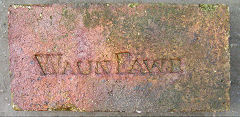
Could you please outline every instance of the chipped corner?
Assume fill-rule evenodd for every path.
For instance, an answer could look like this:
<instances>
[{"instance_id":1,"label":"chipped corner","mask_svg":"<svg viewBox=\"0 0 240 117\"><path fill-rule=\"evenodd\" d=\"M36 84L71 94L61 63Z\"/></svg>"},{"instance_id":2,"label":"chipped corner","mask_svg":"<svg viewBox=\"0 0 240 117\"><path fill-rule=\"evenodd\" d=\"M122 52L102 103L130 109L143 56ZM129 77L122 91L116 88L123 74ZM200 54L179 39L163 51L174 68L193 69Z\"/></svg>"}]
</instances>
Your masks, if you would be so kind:
<instances>
[{"instance_id":1,"label":"chipped corner","mask_svg":"<svg viewBox=\"0 0 240 117\"><path fill-rule=\"evenodd\" d=\"M18 8L26 8L31 9L31 6L33 5L25 4L12 4L14 5L10 5L9 8L17 9Z\"/></svg>"},{"instance_id":2,"label":"chipped corner","mask_svg":"<svg viewBox=\"0 0 240 117\"><path fill-rule=\"evenodd\" d=\"M23 109L22 109L17 105L15 104L13 100L14 99L14 95L13 97L14 93L11 93L11 105L13 110L18 111L23 111Z\"/></svg>"}]
</instances>

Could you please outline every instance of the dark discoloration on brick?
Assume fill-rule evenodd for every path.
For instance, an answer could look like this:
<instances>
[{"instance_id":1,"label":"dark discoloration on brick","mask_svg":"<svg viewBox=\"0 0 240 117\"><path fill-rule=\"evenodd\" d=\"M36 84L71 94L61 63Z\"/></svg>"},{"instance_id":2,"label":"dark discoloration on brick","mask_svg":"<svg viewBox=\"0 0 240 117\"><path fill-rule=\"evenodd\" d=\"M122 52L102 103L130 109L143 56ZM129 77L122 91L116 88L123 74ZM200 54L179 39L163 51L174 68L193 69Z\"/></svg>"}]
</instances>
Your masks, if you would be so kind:
<instances>
[{"instance_id":1,"label":"dark discoloration on brick","mask_svg":"<svg viewBox=\"0 0 240 117\"><path fill-rule=\"evenodd\" d=\"M229 110L229 90L230 84L229 67L229 49L228 45L229 29L229 16L228 7L224 5L184 5L162 4L86 4L84 3L73 6L69 5L14 5L9 8L9 25L10 69L14 77L11 85L12 95L12 105L15 110L32 110L45 111L50 110L93 111L111 111L130 112L139 111L146 112L169 111L222 111Z\"/></svg>"}]
</instances>

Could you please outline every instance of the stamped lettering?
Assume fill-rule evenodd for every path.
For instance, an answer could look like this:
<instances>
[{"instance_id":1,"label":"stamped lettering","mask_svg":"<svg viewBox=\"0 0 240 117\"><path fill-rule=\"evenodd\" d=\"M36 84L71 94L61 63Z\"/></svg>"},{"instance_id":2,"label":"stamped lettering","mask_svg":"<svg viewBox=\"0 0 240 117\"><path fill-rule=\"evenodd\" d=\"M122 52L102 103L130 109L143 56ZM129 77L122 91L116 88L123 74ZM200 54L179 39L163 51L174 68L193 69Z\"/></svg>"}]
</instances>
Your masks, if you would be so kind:
<instances>
[{"instance_id":1,"label":"stamped lettering","mask_svg":"<svg viewBox=\"0 0 240 117\"><path fill-rule=\"evenodd\" d=\"M116 57L116 61L106 60L95 61L91 60L79 60L75 63L71 63L67 61L62 61L61 56L62 58L63 54L36 54L35 57L39 66L41 70L44 75L50 75L73 74L78 75L76 74L87 75L94 73L96 74L137 74L142 75L149 74L147 75L166 73L180 73L182 72L181 65L181 60L180 58L162 59L153 59L141 60L141 58L133 59L130 52L122 52L120 53L115 53ZM74 72L76 72L73 67L76 63L77 68L77 73ZM116 69L117 72L113 73L113 69ZM113 63L117 63L117 65L113 65ZM95 68L92 68L94 64Z\"/></svg>"}]
</instances>

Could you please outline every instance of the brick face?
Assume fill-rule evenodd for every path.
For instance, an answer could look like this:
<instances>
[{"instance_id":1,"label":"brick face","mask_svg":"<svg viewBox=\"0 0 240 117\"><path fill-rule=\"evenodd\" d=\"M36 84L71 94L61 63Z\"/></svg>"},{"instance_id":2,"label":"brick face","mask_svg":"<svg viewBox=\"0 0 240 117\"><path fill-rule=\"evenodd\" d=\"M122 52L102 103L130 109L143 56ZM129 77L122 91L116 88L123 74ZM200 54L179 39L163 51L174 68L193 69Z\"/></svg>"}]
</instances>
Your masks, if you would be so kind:
<instances>
[{"instance_id":1,"label":"brick face","mask_svg":"<svg viewBox=\"0 0 240 117\"><path fill-rule=\"evenodd\" d=\"M9 7L9 27L10 71L14 78L11 84L12 98L12 105L15 110L45 111L60 110L83 111L99 111L110 112L114 111L127 112L135 112L184 111L188 112L199 111L224 111L229 110L230 102L229 96L230 78L229 52L228 41L230 27L229 24L229 14L228 7L224 5L184 5L162 4L94 4L83 3L76 5L61 5L57 4L49 5L13 5Z\"/></svg>"}]
</instances>

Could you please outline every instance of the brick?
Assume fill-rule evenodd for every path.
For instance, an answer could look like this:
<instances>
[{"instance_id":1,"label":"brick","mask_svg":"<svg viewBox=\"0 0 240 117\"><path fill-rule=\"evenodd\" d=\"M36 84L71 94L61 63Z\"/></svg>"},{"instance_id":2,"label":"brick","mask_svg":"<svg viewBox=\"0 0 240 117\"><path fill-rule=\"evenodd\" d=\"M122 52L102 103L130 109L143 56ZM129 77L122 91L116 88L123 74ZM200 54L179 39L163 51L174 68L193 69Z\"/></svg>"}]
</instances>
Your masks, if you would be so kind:
<instances>
[{"instance_id":1,"label":"brick","mask_svg":"<svg viewBox=\"0 0 240 117\"><path fill-rule=\"evenodd\" d=\"M173 111L177 112L182 111L188 112L201 111L229 111L230 101L229 97L230 77L229 53L228 40L230 27L229 22L229 14L228 7L224 5L187 5L165 4L110 4L104 3L94 4L82 3L74 5L61 5L57 4L49 5L13 5L9 7L9 28L10 72L13 79L11 84L12 100L13 109L17 110L40 111L66 110L75 111L99 111L110 112L114 111L123 112L160 112Z\"/></svg>"}]
</instances>

